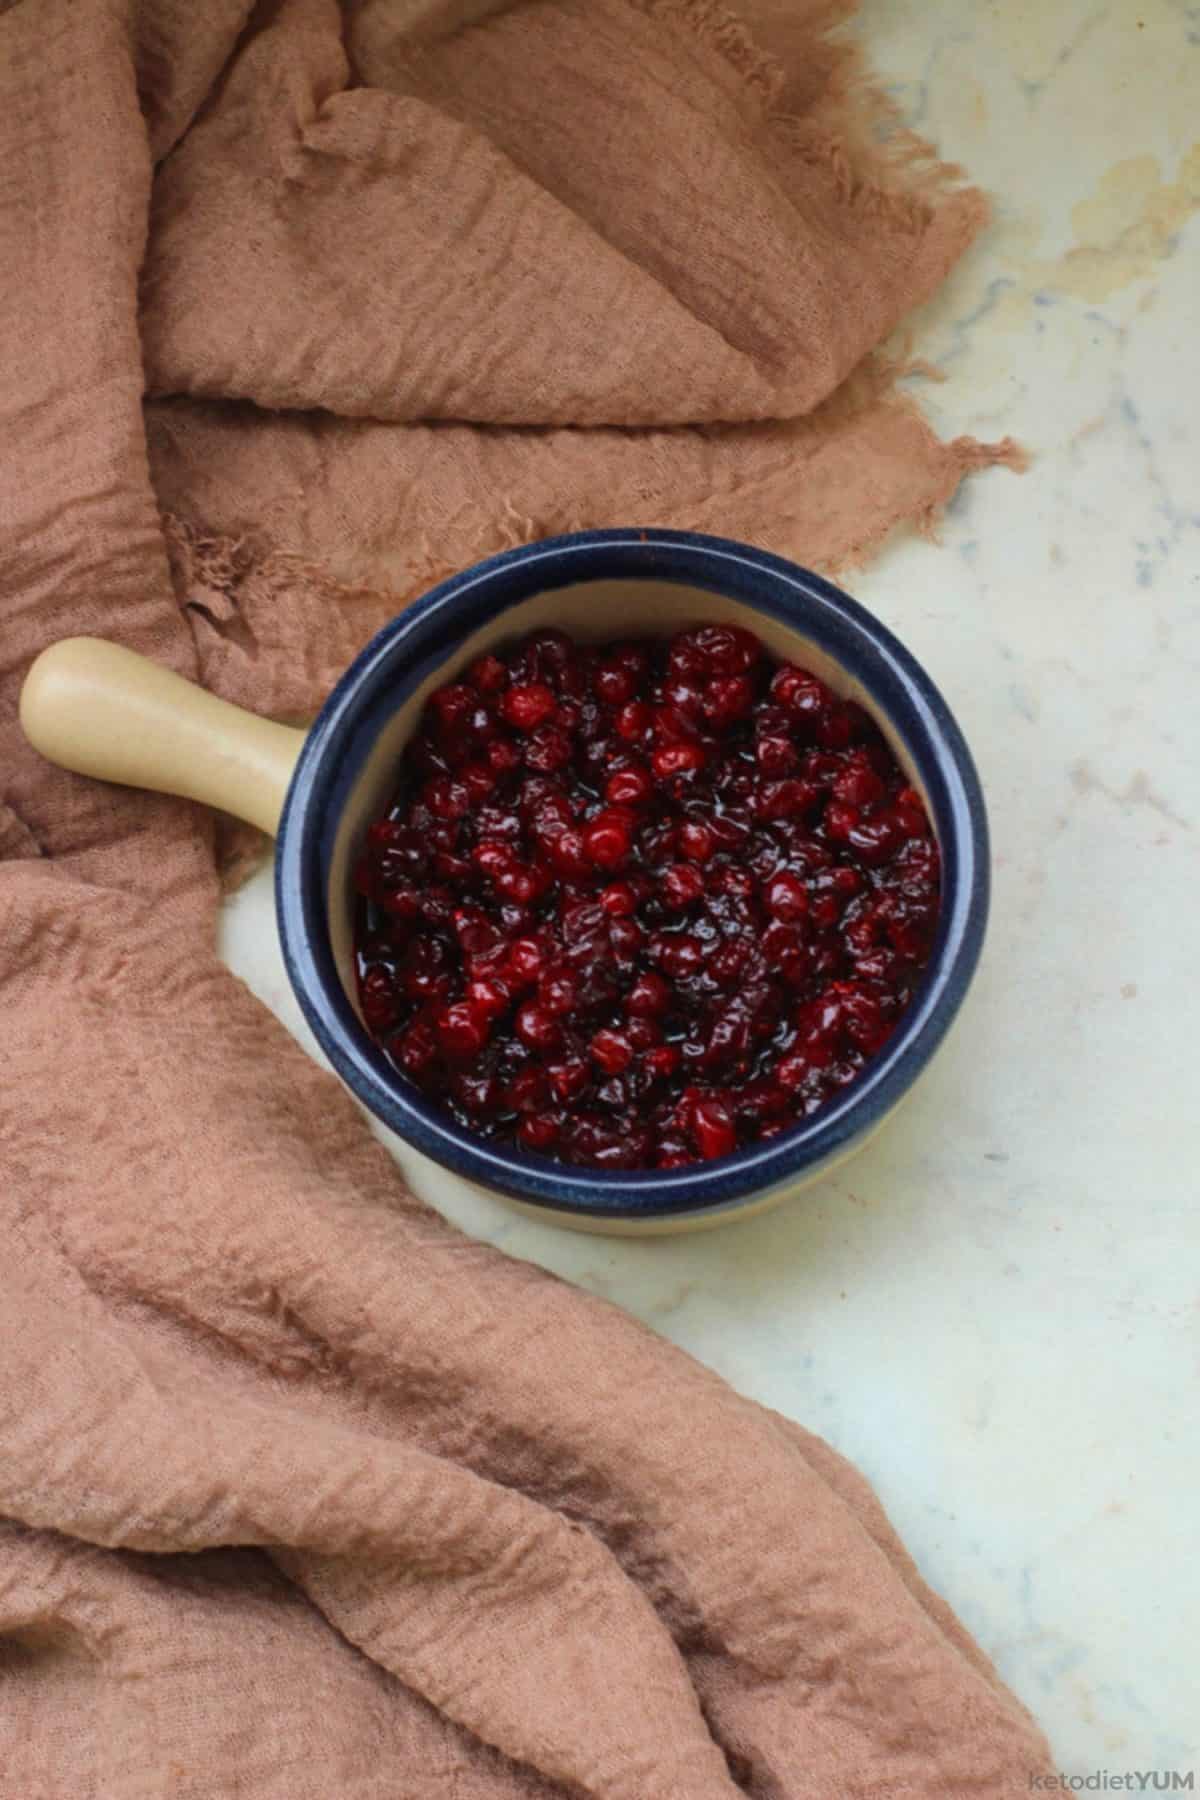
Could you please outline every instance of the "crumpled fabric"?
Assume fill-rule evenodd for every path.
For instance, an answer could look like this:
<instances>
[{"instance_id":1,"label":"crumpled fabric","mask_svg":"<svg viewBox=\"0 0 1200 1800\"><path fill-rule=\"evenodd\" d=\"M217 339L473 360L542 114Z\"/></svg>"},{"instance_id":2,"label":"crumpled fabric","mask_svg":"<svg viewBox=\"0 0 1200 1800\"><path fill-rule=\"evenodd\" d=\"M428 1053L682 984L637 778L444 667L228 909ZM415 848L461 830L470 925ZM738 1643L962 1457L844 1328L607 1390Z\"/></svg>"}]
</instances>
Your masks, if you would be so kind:
<instances>
[{"instance_id":1,"label":"crumpled fabric","mask_svg":"<svg viewBox=\"0 0 1200 1800\"><path fill-rule=\"evenodd\" d=\"M204 0L19 0L0 9L0 1218L0 1792L6 1800L518 1800L841 1800L1022 1795L1050 1762L1038 1730L907 1556L864 1481L820 1439L753 1403L611 1306L463 1237L412 1197L355 1106L216 959L217 827L200 808L71 778L25 746L15 718L20 679L39 648L71 632L107 634L262 712L303 717L374 628L442 572L508 544L574 525L665 523L737 534L828 567L869 550L899 521L928 524L966 471L1013 455L1011 445L939 444L874 352L902 316L933 291L984 219L983 201L890 125L836 34L833 0L780 0L729 11L716 0Z\"/></svg>"}]
</instances>

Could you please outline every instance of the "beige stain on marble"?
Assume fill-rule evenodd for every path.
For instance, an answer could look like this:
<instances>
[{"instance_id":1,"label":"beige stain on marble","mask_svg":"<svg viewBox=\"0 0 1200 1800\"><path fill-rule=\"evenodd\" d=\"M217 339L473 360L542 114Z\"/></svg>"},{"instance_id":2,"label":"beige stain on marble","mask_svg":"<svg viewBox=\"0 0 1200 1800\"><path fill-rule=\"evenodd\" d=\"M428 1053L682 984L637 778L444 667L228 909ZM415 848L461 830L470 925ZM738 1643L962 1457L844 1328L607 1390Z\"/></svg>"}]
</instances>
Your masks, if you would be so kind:
<instances>
[{"instance_id":1,"label":"beige stain on marble","mask_svg":"<svg viewBox=\"0 0 1200 1800\"><path fill-rule=\"evenodd\" d=\"M1176 180L1165 182L1159 158L1149 154L1118 160L1103 173L1092 192L1073 206L1071 217L1075 240L1061 255L1048 259L1021 253L1021 238L1027 243L1038 234L1032 221L1024 220L1009 227L1010 255L1004 259L1004 273L1013 276L1013 286L1000 297L989 316L989 326L1002 331L1025 329L1035 294L1046 293L1097 304L1124 287L1153 275L1159 262L1171 253L1177 235L1200 206L1200 140L1181 159ZM1153 302L1153 289L1138 307L1140 312Z\"/></svg>"},{"instance_id":2,"label":"beige stain on marble","mask_svg":"<svg viewBox=\"0 0 1200 1800\"><path fill-rule=\"evenodd\" d=\"M1061 257L1047 266L1041 284L1054 287L1057 292L1095 303L1105 299L1116 290L1153 273L1156 264L1172 250L1173 241L1187 220L1200 206L1200 145L1197 141L1182 159L1177 180L1166 183L1158 157L1146 154L1118 161L1104 173L1094 193L1074 206L1071 216L1077 242Z\"/></svg>"}]
</instances>

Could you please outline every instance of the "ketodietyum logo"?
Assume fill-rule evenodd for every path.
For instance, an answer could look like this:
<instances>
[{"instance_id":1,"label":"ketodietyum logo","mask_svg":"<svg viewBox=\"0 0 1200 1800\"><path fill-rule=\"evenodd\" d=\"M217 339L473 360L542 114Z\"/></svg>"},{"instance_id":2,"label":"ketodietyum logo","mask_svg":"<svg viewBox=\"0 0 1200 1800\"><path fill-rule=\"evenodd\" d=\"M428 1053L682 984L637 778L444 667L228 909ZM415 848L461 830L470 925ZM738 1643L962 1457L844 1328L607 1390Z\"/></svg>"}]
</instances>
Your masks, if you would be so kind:
<instances>
[{"instance_id":1,"label":"ketodietyum logo","mask_svg":"<svg viewBox=\"0 0 1200 1800\"><path fill-rule=\"evenodd\" d=\"M1095 1770L1086 1775L1031 1774L1029 1784L1031 1791L1069 1793L1182 1793L1195 1791L1196 1785L1196 1771L1148 1769L1124 1771Z\"/></svg>"}]
</instances>

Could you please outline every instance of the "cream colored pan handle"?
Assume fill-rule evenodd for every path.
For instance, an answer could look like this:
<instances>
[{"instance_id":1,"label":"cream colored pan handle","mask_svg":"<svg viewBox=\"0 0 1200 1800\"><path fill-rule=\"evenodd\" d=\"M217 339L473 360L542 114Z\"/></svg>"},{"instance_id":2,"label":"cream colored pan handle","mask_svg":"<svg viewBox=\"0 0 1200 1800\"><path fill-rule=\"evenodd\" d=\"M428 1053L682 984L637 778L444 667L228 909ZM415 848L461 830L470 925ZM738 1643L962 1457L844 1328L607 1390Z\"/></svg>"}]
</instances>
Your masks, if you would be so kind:
<instances>
[{"instance_id":1,"label":"cream colored pan handle","mask_svg":"<svg viewBox=\"0 0 1200 1800\"><path fill-rule=\"evenodd\" d=\"M20 721L30 743L50 761L83 775L188 797L232 813L273 835L277 830L287 787L306 733L261 718L221 700L174 673L115 643L80 636L59 642L40 654L28 673L20 697Z\"/></svg>"}]
</instances>

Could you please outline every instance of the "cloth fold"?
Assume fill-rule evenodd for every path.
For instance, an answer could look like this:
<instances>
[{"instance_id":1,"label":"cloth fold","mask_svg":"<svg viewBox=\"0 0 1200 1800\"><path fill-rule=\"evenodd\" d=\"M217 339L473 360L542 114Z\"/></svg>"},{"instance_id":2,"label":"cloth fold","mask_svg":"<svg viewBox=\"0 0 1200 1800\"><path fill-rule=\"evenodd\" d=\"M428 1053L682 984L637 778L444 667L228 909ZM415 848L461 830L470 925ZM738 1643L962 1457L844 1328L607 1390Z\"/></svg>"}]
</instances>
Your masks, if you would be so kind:
<instances>
[{"instance_id":1,"label":"cloth fold","mask_svg":"<svg viewBox=\"0 0 1200 1800\"><path fill-rule=\"evenodd\" d=\"M0 1792L25 1800L142 1800L147 1797L691 1800L1015 1796L1050 1765L1037 1729L903 1551L866 1484L834 1452L608 1306L461 1236L410 1195L354 1105L215 958L215 822L185 803L88 784L43 764L20 739L15 699L32 655L53 638L83 630L116 637L262 712L303 716L377 624L448 567L567 524L667 522L738 533L829 566L872 547L900 520L928 521L967 470L1010 455L1010 447L939 443L868 352L941 278L982 218L982 201L904 141L872 147L882 108L858 95L851 51L826 34L840 7L766 4L734 14L709 0L372 0L340 10L329 0L22 0L0 12L4 412L0 498L0 1194L6 1245L0 1337Z\"/></svg>"}]
</instances>

